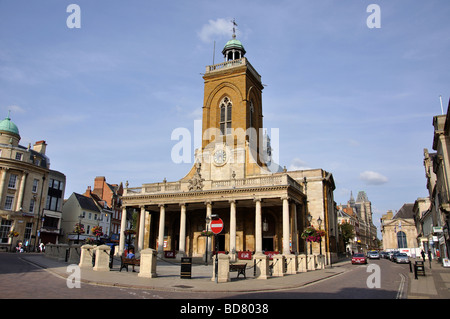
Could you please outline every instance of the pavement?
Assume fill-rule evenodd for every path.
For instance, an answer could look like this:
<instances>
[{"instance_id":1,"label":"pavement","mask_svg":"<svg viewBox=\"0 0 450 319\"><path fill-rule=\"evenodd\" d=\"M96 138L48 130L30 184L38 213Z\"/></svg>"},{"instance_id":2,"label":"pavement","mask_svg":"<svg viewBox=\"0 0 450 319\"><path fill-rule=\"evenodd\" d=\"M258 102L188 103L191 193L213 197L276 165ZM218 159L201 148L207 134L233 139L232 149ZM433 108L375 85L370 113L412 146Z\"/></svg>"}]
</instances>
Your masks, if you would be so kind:
<instances>
[{"instance_id":1,"label":"pavement","mask_svg":"<svg viewBox=\"0 0 450 319\"><path fill-rule=\"evenodd\" d=\"M98 285L165 291L188 292L251 292L273 291L299 288L323 280L340 275L352 269L349 260L343 260L324 269L311 271L294 275L286 275L282 277L271 277L266 280L256 279L253 275L253 263L247 263L246 278L236 278L237 272L230 272L230 282L222 283L217 283L211 280L212 274L212 265L197 264L193 262L191 279L180 278L180 264L175 261L158 259L157 266L157 278L146 278L138 277L139 267L136 267L136 272L132 272L131 265L128 272L124 269L120 272L120 260L115 258L112 269L108 271L95 271L90 268L81 268L81 278L79 282ZM410 272L407 290L402 298L415 299L450 299L450 268L445 268L434 260L430 265L427 259L425 263L425 276L419 276L415 279L414 272ZM26 254L21 258L65 279L72 275L73 270L68 272L68 263L40 254Z\"/></svg>"},{"instance_id":2,"label":"pavement","mask_svg":"<svg viewBox=\"0 0 450 319\"><path fill-rule=\"evenodd\" d=\"M450 268L443 266L435 260L430 261L426 259L424 263L425 272L425 276L419 275L416 277L414 271L409 273L408 299L450 299ZM413 266L416 260L423 260L420 258L415 259L411 259Z\"/></svg>"}]
</instances>

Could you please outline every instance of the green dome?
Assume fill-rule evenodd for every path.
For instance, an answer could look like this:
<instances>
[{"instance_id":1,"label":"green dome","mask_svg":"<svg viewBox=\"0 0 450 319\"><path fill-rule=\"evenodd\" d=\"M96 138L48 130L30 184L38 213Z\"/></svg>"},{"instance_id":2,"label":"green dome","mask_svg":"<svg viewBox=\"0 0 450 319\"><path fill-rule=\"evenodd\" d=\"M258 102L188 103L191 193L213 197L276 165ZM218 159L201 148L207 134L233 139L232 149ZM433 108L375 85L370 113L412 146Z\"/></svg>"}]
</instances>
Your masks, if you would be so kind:
<instances>
[{"instance_id":1,"label":"green dome","mask_svg":"<svg viewBox=\"0 0 450 319\"><path fill-rule=\"evenodd\" d=\"M17 135L20 136L18 127L14 124L8 116L4 120L0 122L0 131L2 131L12 133Z\"/></svg>"},{"instance_id":2,"label":"green dome","mask_svg":"<svg viewBox=\"0 0 450 319\"><path fill-rule=\"evenodd\" d=\"M233 38L227 42L222 52L224 55L225 53L225 52L229 50L236 49L243 52L244 55L246 52L243 45L240 41L235 38Z\"/></svg>"}]
</instances>

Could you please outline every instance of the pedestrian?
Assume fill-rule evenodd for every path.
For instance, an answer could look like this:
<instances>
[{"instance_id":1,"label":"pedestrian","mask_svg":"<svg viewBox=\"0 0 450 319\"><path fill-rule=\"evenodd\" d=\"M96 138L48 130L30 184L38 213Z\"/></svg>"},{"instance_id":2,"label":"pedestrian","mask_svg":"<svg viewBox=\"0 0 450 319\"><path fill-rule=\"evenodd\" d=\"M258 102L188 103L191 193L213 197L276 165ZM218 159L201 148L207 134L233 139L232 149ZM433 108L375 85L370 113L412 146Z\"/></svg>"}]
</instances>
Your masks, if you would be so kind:
<instances>
[{"instance_id":1,"label":"pedestrian","mask_svg":"<svg viewBox=\"0 0 450 319\"><path fill-rule=\"evenodd\" d=\"M421 253L423 261L425 261L425 253L422 248Z\"/></svg>"},{"instance_id":2,"label":"pedestrian","mask_svg":"<svg viewBox=\"0 0 450 319\"><path fill-rule=\"evenodd\" d=\"M44 253L44 244L41 242L39 246L41 254L43 251Z\"/></svg>"},{"instance_id":3,"label":"pedestrian","mask_svg":"<svg viewBox=\"0 0 450 319\"><path fill-rule=\"evenodd\" d=\"M431 270L431 266L432 256L431 251L432 250L428 249L428 252L429 264Z\"/></svg>"},{"instance_id":4,"label":"pedestrian","mask_svg":"<svg viewBox=\"0 0 450 319\"><path fill-rule=\"evenodd\" d=\"M132 248L130 248L126 257L128 259L135 259L134 249ZM132 265L133 269L132 271L135 272L135 266L134 264Z\"/></svg>"}]
</instances>

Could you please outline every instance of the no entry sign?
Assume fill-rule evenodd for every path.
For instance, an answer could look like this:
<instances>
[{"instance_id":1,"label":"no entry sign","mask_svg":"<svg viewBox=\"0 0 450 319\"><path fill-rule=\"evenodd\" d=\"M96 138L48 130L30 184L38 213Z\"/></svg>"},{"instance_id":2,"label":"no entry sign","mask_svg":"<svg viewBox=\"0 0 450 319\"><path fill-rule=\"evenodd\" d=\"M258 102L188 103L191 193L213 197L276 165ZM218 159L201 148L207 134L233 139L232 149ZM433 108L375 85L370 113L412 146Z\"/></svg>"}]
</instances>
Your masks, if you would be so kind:
<instances>
[{"instance_id":1,"label":"no entry sign","mask_svg":"<svg viewBox=\"0 0 450 319\"><path fill-rule=\"evenodd\" d=\"M212 220L210 226L211 227L211 231L215 234L219 234L223 229L223 223L222 219L219 218L219 219Z\"/></svg>"}]
</instances>

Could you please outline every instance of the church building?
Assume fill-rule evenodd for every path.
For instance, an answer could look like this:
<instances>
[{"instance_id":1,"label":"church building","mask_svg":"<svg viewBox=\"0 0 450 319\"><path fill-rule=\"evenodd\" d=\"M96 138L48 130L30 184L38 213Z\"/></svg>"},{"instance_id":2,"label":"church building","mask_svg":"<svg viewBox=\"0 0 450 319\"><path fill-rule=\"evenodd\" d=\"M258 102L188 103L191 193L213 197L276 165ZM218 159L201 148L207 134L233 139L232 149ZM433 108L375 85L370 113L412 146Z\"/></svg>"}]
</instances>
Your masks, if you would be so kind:
<instances>
[{"instance_id":1,"label":"church building","mask_svg":"<svg viewBox=\"0 0 450 319\"><path fill-rule=\"evenodd\" d=\"M223 49L224 62L207 66L204 75L204 94L202 122L202 147L195 151L195 163L190 171L178 181L150 183L130 188L127 181L122 200L123 217L127 210L136 210L139 214L136 235L138 249L153 248L164 258L164 252L173 252L178 258L185 256L208 258L217 243L218 250L229 254L232 260L236 260L242 252L262 253L275 252L282 254L302 253L311 248L301 238L302 230L311 224L327 233L321 243L312 243L314 253L323 252L328 260L336 257L338 235L336 209L333 194L335 186L332 174L321 169L288 171L271 162L270 143L263 131L262 84L260 75L245 56L247 52L234 33ZM210 237L210 220L216 216L221 217L224 225L223 231L216 237ZM124 251L125 235L125 224L123 219L119 250Z\"/></svg>"}]
</instances>

